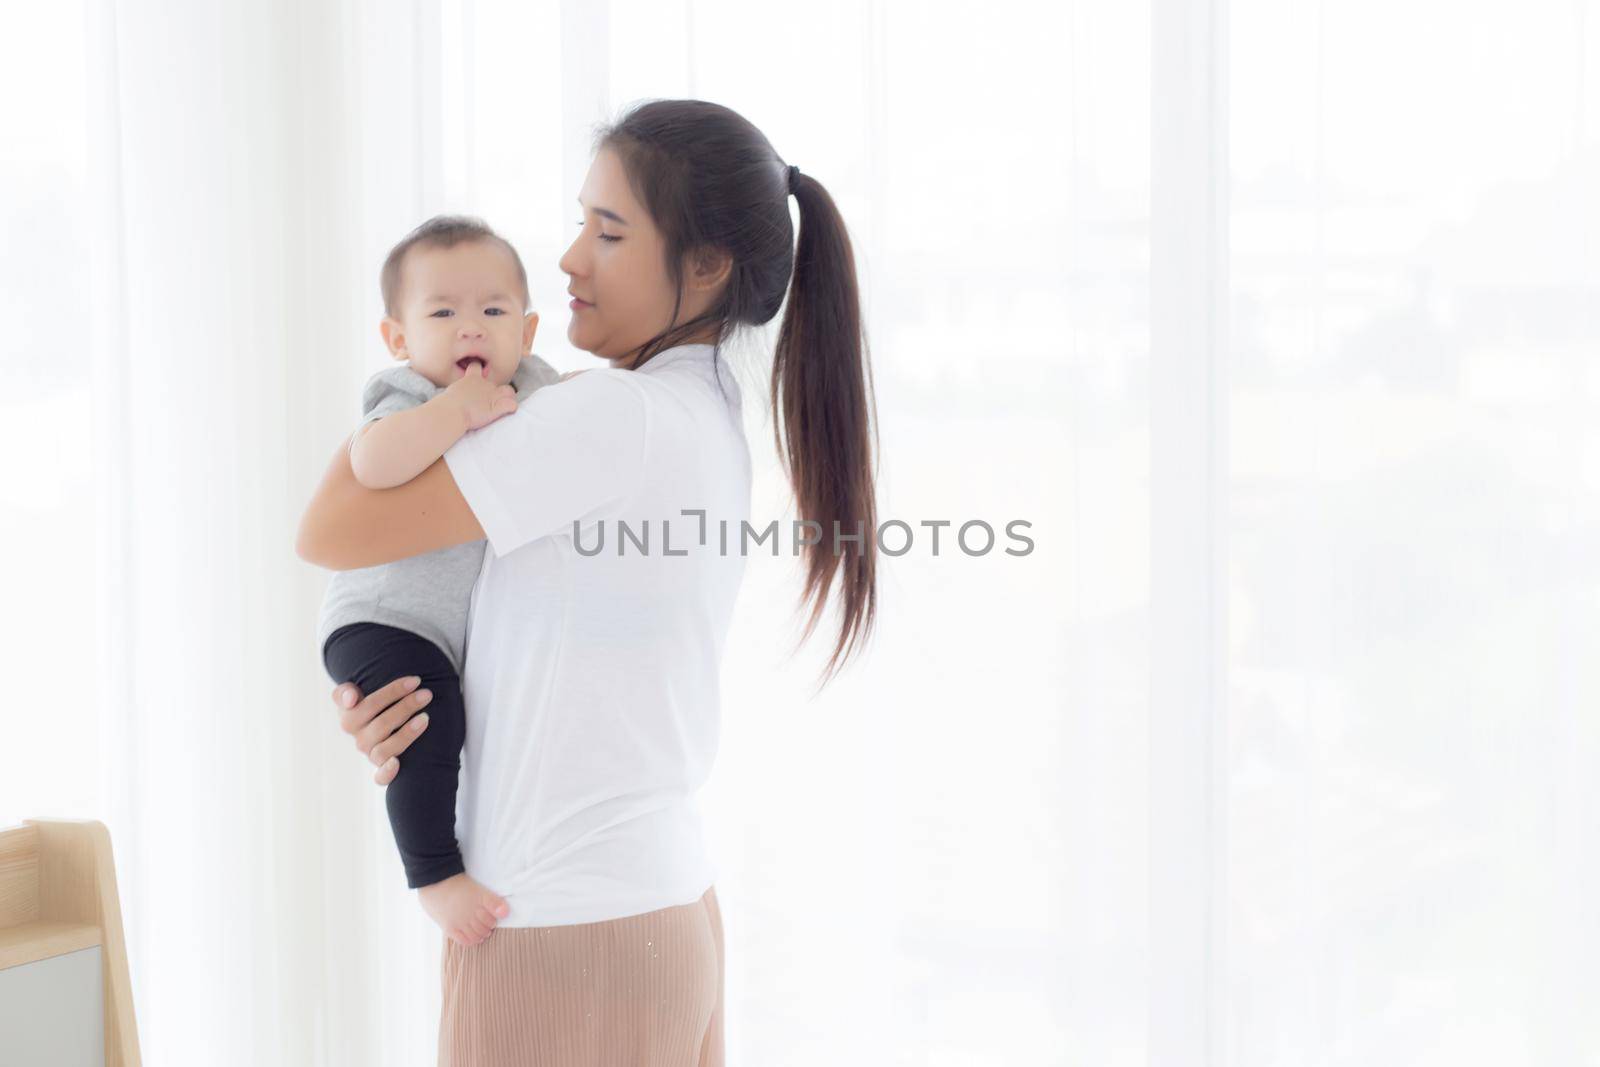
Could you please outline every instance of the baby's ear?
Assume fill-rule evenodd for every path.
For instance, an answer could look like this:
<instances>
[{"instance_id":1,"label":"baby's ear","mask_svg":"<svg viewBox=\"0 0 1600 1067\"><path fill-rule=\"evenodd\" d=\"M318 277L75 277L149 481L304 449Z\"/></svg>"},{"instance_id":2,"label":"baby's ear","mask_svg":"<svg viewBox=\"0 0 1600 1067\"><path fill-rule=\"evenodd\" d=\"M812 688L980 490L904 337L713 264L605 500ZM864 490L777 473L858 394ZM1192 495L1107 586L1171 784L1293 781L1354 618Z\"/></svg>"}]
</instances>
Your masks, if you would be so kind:
<instances>
[{"instance_id":1,"label":"baby's ear","mask_svg":"<svg viewBox=\"0 0 1600 1067\"><path fill-rule=\"evenodd\" d=\"M380 334L392 357L398 359L406 359L405 337L400 323L393 318L385 317L380 323Z\"/></svg>"}]
</instances>

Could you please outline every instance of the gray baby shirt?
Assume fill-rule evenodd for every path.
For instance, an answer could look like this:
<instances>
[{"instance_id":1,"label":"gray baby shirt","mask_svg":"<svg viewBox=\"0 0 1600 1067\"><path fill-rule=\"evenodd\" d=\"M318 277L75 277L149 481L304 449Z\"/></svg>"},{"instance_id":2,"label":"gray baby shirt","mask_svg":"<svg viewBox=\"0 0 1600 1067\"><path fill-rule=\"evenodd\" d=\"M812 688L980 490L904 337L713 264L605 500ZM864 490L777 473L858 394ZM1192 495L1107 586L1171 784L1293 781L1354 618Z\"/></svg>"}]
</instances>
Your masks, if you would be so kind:
<instances>
[{"instance_id":1,"label":"gray baby shirt","mask_svg":"<svg viewBox=\"0 0 1600 1067\"><path fill-rule=\"evenodd\" d=\"M449 657L458 675L463 670L466 627L471 595L482 566L487 540L478 540L375 566L334 572L325 593L317 630L318 649L324 649L332 632L350 623L370 621L408 630L434 642ZM386 369L372 376L364 386L362 427L379 418L423 404L443 391L410 367L409 362ZM533 390L557 381L561 374L536 354L523 357L511 381L521 401ZM350 448L357 434L351 433Z\"/></svg>"}]
</instances>

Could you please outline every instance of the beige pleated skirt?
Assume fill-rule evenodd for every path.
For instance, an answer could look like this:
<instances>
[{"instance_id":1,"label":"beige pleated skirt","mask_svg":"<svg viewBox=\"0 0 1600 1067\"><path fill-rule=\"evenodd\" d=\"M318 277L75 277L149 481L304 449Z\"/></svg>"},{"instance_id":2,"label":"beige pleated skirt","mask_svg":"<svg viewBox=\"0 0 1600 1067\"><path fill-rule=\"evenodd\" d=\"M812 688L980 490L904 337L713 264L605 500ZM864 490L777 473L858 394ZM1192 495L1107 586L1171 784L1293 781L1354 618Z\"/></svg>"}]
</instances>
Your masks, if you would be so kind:
<instances>
[{"instance_id":1,"label":"beige pleated skirt","mask_svg":"<svg viewBox=\"0 0 1600 1067\"><path fill-rule=\"evenodd\" d=\"M481 943L468 949L445 937L442 961L442 1008L438 1054L438 1067L723 1067L723 929L713 886L698 901L614 920L561 926L497 928Z\"/></svg>"}]
</instances>

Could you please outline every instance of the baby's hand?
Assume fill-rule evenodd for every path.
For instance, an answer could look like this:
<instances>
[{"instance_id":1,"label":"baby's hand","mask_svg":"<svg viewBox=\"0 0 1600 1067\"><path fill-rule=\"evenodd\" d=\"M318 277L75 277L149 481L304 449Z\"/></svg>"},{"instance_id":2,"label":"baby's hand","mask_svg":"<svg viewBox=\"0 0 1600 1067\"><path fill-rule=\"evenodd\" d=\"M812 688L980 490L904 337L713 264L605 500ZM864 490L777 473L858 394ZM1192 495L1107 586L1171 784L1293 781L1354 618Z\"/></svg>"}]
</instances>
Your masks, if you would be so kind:
<instances>
[{"instance_id":1,"label":"baby's hand","mask_svg":"<svg viewBox=\"0 0 1600 1067\"><path fill-rule=\"evenodd\" d=\"M465 420L467 430L475 430L517 410L516 390L509 384L495 385L486 378L486 369L477 364L478 374L469 370L467 374L451 383L442 394L459 407Z\"/></svg>"},{"instance_id":2,"label":"baby's hand","mask_svg":"<svg viewBox=\"0 0 1600 1067\"><path fill-rule=\"evenodd\" d=\"M502 897L488 889L463 872L417 890L424 909L446 934L464 947L472 947L486 939L498 923L509 912Z\"/></svg>"}]
</instances>

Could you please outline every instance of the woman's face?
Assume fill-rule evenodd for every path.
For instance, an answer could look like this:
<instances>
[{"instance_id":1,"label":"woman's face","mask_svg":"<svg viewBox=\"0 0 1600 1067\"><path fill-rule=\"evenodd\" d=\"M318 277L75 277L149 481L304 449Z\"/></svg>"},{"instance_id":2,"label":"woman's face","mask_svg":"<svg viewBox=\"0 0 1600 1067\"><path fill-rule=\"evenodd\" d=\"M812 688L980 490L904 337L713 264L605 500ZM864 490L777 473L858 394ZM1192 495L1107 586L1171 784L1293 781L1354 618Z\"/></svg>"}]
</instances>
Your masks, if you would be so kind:
<instances>
[{"instance_id":1,"label":"woman's face","mask_svg":"<svg viewBox=\"0 0 1600 1067\"><path fill-rule=\"evenodd\" d=\"M581 302L573 306L567 332L572 345L627 367L633 352L673 324L674 292L666 274L663 239L643 205L634 197L619 156L611 149L601 149L594 158L578 198L582 212L579 235L560 260L559 268L570 276L569 294ZM683 303L676 321L685 321L709 307L708 293L686 277Z\"/></svg>"}]
</instances>

